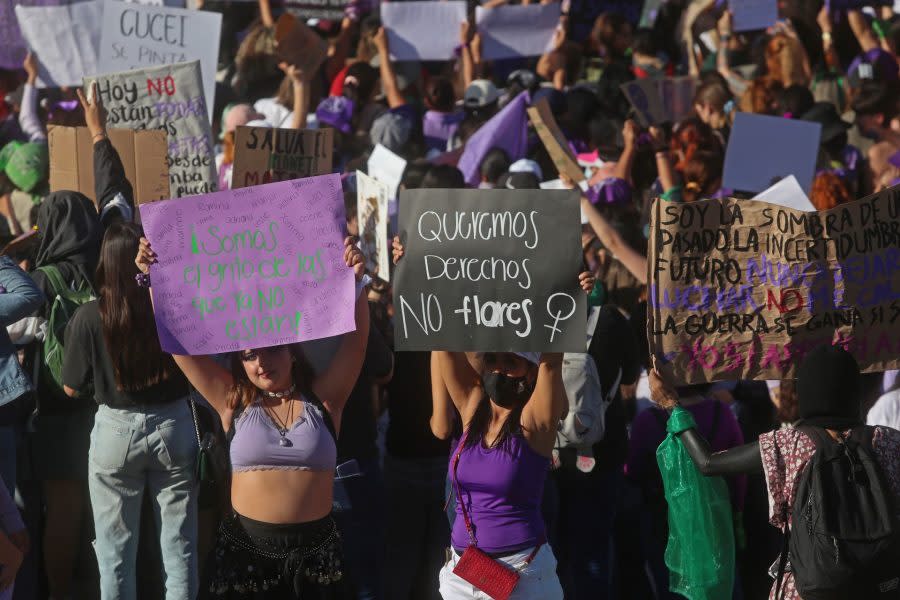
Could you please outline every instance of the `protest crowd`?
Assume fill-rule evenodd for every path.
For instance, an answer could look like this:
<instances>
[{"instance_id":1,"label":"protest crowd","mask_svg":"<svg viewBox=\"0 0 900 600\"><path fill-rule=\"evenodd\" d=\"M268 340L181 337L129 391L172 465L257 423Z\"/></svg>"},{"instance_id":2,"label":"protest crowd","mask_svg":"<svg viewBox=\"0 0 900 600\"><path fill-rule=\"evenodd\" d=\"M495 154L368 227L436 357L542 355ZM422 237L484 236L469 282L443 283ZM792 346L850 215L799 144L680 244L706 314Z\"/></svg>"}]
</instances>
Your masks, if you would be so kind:
<instances>
[{"instance_id":1,"label":"protest crowd","mask_svg":"<svg viewBox=\"0 0 900 600\"><path fill-rule=\"evenodd\" d=\"M900 26L891 2L800 0L200 0L128 3L117 0L2 0L0 13L0 380L0 600L229 599L405 600L900 599L900 305Z\"/></svg>"}]
</instances>

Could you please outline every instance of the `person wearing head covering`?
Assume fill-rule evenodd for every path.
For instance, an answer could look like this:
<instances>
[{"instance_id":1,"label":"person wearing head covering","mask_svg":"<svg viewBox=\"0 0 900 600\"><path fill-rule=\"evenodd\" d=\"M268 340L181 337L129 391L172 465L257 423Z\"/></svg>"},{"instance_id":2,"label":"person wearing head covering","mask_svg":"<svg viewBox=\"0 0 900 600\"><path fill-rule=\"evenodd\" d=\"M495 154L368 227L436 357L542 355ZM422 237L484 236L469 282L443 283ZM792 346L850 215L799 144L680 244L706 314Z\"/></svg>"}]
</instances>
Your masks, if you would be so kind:
<instances>
[{"instance_id":1,"label":"person wearing head covering","mask_svg":"<svg viewBox=\"0 0 900 600\"><path fill-rule=\"evenodd\" d=\"M778 528L789 527L798 479L816 450L816 442L807 431L807 427L823 430L834 440L846 440L854 430L864 426L860 403L861 381L859 365L851 354L839 346L822 345L810 351L802 360L797 372L796 392L800 422L794 427L763 433L756 442L719 452L712 452L706 440L698 433L694 424L688 421L684 430L676 432L698 469L706 476L763 473L766 479L770 506L769 523ZM900 430L877 425L872 431L872 447L890 492L900 504ZM666 410L678 407L679 393L654 370L649 377L653 402ZM784 600L800 600L792 572L786 572L781 588ZM774 598L778 582L774 582L770 598Z\"/></svg>"},{"instance_id":2,"label":"person wearing head covering","mask_svg":"<svg viewBox=\"0 0 900 600\"><path fill-rule=\"evenodd\" d=\"M36 382L36 409L33 416L33 430L27 439L30 446L35 477L43 483L45 507L45 524L44 563L51 598L67 598L71 592L74 565L78 554L79 540L86 510L89 436L92 428L95 406L91 398L76 400L54 392ZM82 194L74 191L58 191L50 194L40 205L37 214L37 244L31 277L47 299L33 314L10 326L19 344L30 342L25 351L27 372L34 372L34 363L41 354L41 343L57 294L45 269L56 268L65 284L74 289L91 289L102 237L102 228L99 215L92 201Z\"/></svg>"}]
</instances>

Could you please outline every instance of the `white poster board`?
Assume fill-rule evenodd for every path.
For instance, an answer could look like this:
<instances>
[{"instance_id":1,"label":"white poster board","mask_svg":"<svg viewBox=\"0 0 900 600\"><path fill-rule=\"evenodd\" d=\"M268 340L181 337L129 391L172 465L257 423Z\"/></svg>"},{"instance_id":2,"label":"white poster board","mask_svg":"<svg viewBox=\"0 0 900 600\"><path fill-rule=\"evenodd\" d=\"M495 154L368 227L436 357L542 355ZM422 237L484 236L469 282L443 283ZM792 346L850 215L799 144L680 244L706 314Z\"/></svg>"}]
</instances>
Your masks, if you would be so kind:
<instances>
[{"instance_id":1,"label":"white poster board","mask_svg":"<svg viewBox=\"0 0 900 600\"><path fill-rule=\"evenodd\" d=\"M168 151L170 186L170 196L174 198L217 191L217 180L210 125L207 115L198 60L190 62L102 75L94 78L85 78L85 87L90 91L92 82L97 81L97 91L107 112L107 124L110 128L161 129L168 132Z\"/></svg>"},{"instance_id":2,"label":"white poster board","mask_svg":"<svg viewBox=\"0 0 900 600\"><path fill-rule=\"evenodd\" d=\"M103 11L103 28L100 42L99 65L102 73L120 72L150 66L181 63L193 60L200 61L207 115L211 122L215 91L215 85L222 15L218 13L123 2L116 0L105 0Z\"/></svg>"},{"instance_id":3,"label":"white poster board","mask_svg":"<svg viewBox=\"0 0 900 600\"><path fill-rule=\"evenodd\" d=\"M484 60L495 60L520 57L539 56L552 49L553 37L559 21L560 14L559 3L505 6L488 9L476 6L476 22L482 38L482 56Z\"/></svg>"},{"instance_id":4,"label":"white poster board","mask_svg":"<svg viewBox=\"0 0 900 600\"><path fill-rule=\"evenodd\" d=\"M422 60L447 60L452 58L454 50L459 44L461 23L467 19L466 1L452 0L444 2L424 1L392 2L381 5L381 19L387 33L391 58L397 61Z\"/></svg>"},{"instance_id":5,"label":"white poster board","mask_svg":"<svg viewBox=\"0 0 900 600\"><path fill-rule=\"evenodd\" d=\"M31 50L37 55L39 63L37 87L80 86L83 77L98 73L98 53L103 4L98 0L90 0L63 6L16 6L15 10L22 36ZM6 44L7 40L0 40L0 44Z\"/></svg>"},{"instance_id":6,"label":"white poster board","mask_svg":"<svg viewBox=\"0 0 900 600\"><path fill-rule=\"evenodd\" d=\"M388 212L389 190L387 185L367 175L360 171L356 171L357 197L357 221L362 253L366 261L366 271L372 274L387 282L390 281L390 273L388 239Z\"/></svg>"},{"instance_id":7,"label":"white poster board","mask_svg":"<svg viewBox=\"0 0 900 600\"><path fill-rule=\"evenodd\" d=\"M766 190L754 197L753 200L758 200L787 208L810 212L816 212L816 208L807 196L794 176L791 175L781 180Z\"/></svg>"}]
</instances>

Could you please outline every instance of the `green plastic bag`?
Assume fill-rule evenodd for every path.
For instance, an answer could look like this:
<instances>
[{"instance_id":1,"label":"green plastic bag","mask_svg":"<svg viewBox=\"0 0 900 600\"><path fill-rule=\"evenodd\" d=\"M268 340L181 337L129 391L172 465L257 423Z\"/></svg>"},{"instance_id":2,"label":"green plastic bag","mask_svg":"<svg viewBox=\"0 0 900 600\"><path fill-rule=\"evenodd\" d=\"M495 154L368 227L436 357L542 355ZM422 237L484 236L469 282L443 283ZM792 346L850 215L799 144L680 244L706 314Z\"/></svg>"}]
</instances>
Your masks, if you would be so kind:
<instances>
[{"instance_id":1,"label":"green plastic bag","mask_svg":"<svg viewBox=\"0 0 900 600\"><path fill-rule=\"evenodd\" d=\"M657 449L657 460L662 477L668 507L669 537L664 559L670 573L670 590L690 600L730 600L732 596L735 567L735 546L732 515L727 486L722 477L706 477L697 468L676 434L695 426L693 416L684 408L676 407L667 423L667 436Z\"/></svg>"}]
</instances>

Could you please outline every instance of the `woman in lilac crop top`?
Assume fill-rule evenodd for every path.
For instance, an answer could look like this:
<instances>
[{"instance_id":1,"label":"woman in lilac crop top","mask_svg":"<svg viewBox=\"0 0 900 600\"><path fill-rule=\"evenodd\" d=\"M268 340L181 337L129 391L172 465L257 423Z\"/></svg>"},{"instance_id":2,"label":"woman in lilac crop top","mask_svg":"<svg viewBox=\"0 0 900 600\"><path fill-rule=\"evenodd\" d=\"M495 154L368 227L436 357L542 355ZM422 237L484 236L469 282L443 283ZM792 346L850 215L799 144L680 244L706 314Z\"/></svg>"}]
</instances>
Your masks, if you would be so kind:
<instances>
[{"instance_id":1,"label":"woman in lilac crop top","mask_svg":"<svg viewBox=\"0 0 900 600\"><path fill-rule=\"evenodd\" d=\"M357 280L356 331L344 335L338 350L328 367L316 375L298 346L279 346L241 350L230 355L230 368L223 367L208 356L174 356L175 362L191 383L213 405L231 439L230 450L232 466L231 501L234 514L222 522L217 542L215 568L210 591L214 598L332 598L350 584L342 577L340 538L331 515L337 438L343 409L360 372L367 346L369 319L363 257L350 238L346 238L344 256L347 267L353 270ZM157 256L143 238L136 262L145 274Z\"/></svg>"}]
</instances>

